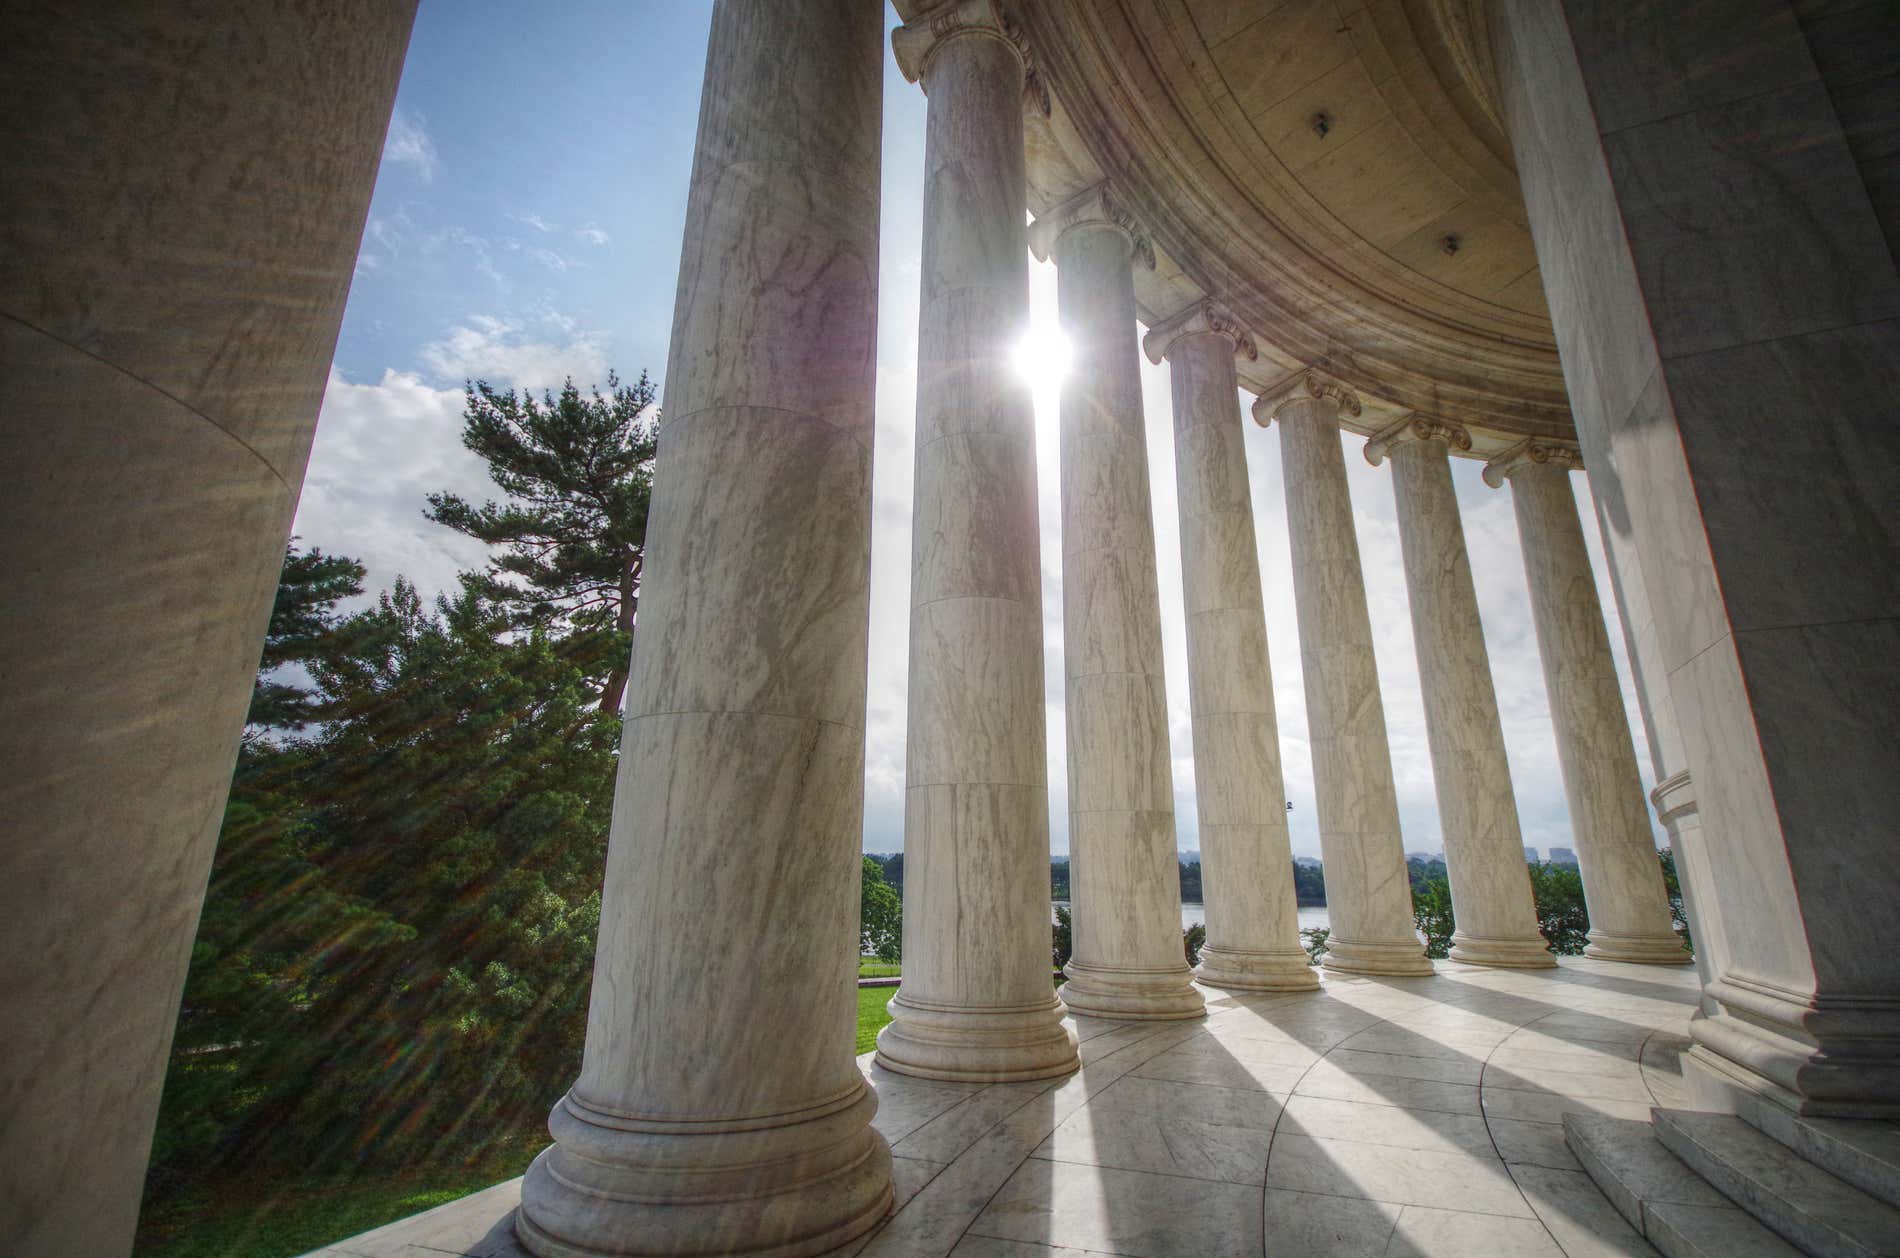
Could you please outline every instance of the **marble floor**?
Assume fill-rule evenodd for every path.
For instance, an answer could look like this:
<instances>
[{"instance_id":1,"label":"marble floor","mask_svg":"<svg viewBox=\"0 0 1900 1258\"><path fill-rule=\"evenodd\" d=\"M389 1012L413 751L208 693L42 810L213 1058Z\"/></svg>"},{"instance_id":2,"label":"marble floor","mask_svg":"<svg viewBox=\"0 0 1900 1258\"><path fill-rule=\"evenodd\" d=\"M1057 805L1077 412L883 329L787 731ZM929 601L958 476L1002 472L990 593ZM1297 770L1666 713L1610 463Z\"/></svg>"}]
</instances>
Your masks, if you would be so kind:
<instances>
[{"instance_id":1,"label":"marble floor","mask_svg":"<svg viewBox=\"0 0 1900 1258\"><path fill-rule=\"evenodd\" d=\"M869 1258L942 1254L966 1258L1065 1258L1086 1254L1208 1258L1490 1258L1574 1258L1652 1253L1568 1155L1559 1120L1569 1110L1645 1119L1651 1106L1682 1106L1678 1060L1695 1000L1694 971L1567 959L1554 971L1505 971L1440 962L1436 977L1388 980L1327 978L1319 993L1249 998L1208 989L1209 1018L1194 1023L1125 1023L1076 1018L1084 1069L1063 1081L982 1086L920 1082L861 1064L881 1098L877 1121L895 1155L897 1208L879 1229L844 1252ZM317 1252L325 1258L516 1258L507 1216L519 1195L514 1181Z\"/></svg>"}]
</instances>

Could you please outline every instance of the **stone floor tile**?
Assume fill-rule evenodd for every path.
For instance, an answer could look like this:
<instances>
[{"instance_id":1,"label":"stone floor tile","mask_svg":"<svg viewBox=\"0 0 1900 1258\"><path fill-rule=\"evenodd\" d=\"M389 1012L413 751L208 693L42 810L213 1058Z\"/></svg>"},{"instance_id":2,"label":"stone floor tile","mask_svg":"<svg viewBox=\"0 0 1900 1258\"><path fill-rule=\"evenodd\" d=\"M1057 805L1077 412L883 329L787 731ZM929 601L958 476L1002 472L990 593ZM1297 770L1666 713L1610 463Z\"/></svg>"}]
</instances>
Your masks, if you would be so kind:
<instances>
[{"instance_id":1,"label":"stone floor tile","mask_svg":"<svg viewBox=\"0 0 1900 1258\"><path fill-rule=\"evenodd\" d=\"M1271 1131L1211 1123L1169 1114L1117 1109L1093 1103L1066 1119L1037 1151L1036 1156L1059 1161L1244 1184L1264 1185Z\"/></svg>"},{"instance_id":2,"label":"stone floor tile","mask_svg":"<svg viewBox=\"0 0 1900 1258\"><path fill-rule=\"evenodd\" d=\"M1621 1053L1604 1053L1591 1048L1573 1052L1559 1052L1537 1049L1519 1048L1513 1039L1497 1047L1487 1059L1487 1065L1506 1068L1522 1073L1528 1070L1550 1070L1570 1073L1631 1078L1641 1078L1643 1069L1639 1061Z\"/></svg>"},{"instance_id":3,"label":"stone floor tile","mask_svg":"<svg viewBox=\"0 0 1900 1258\"><path fill-rule=\"evenodd\" d=\"M1493 1142L1482 1116L1380 1105L1297 1094L1287 1100L1285 1114L1276 1130L1276 1136L1304 1136L1317 1139L1333 1139L1484 1157L1495 1156Z\"/></svg>"},{"instance_id":4,"label":"stone floor tile","mask_svg":"<svg viewBox=\"0 0 1900 1258\"><path fill-rule=\"evenodd\" d=\"M1421 1030L1388 1023L1371 1027L1342 1042L1341 1047L1355 1050L1421 1057L1439 1057L1451 1059L1485 1059L1503 1036L1489 1033L1469 1034L1458 1032L1427 1033Z\"/></svg>"},{"instance_id":5,"label":"stone floor tile","mask_svg":"<svg viewBox=\"0 0 1900 1258\"><path fill-rule=\"evenodd\" d=\"M1518 1164L1509 1167L1521 1193L1569 1258L1657 1258L1655 1249L1625 1221L1584 1172Z\"/></svg>"},{"instance_id":6,"label":"stone floor tile","mask_svg":"<svg viewBox=\"0 0 1900 1258\"><path fill-rule=\"evenodd\" d=\"M1448 1083L1386 1075L1352 1074L1323 1061L1300 1077L1295 1093L1376 1104L1474 1114L1480 1113L1480 1088L1469 1084Z\"/></svg>"},{"instance_id":7,"label":"stone floor tile","mask_svg":"<svg viewBox=\"0 0 1900 1258\"><path fill-rule=\"evenodd\" d=\"M1567 1038L1534 1025L1516 1032L1498 1046L1498 1053L1536 1051L1562 1055L1620 1059L1635 1062L1640 1056L1643 1042L1631 1040L1606 1042Z\"/></svg>"},{"instance_id":8,"label":"stone floor tile","mask_svg":"<svg viewBox=\"0 0 1900 1258\"><path fill-rule=\"evenodd\" d=\"M879 1072L886 1077L875 1084L879 1106L872 1125L893 1145L947 1111L961 1104L983 1089L938 1087L931 1083L907 1079L889 1072Z\"/></svg>"},{"instance_id":9,"label":"stone floor tile","mask_svg":"<svg viewBox=\"0 0 1900 1258\"><path fill-rule=\"evenodd\" d=\"M1271 1094L1249 1089L1236 1089L1155 1079L1130 1072L1093 1097L1090 1108L1109 1107L1143 1113L1168 1114L1196 1121L1251 1128L1271 1132L1280 1120L1282 1100Z\"/></svg>"},{"instance_id":10,"label":"stone floor tile","mask_svg":"<svg viewBox=\"0 0 1900 1258\"><path fill-rule=\"evenodd\" d=\"M1504 1218L1461 1211L1408 1205L1404 1208L1384 1258L1565 1258L1565 1254L1538 1218Z\"/></svg>"},{"instance_id":11,"label":"stone floor tile","mask_svg":"<svg viewBox=\"0 0 1900 1258\"><path fill-rule=\"evenodd\" d=\"M937 1114L892 1144L893 1154L948 1164L985 1133L1027 1103L1056 1086L1056 1081L1043 1081L996 1084L963 1098L955 1105Z\"/></svg>"},{"instance_id":12,"label":"stone floor tile","mask_svg":"<svg viewBox=\"0 0 1900 1258\"><path fill-rule=\"evenodd\" d=\"M1359 1049L1349 1044L1344 1044L1327 1053L1325 1059L1329 1065L1352 1074L1374 1074L1462 1084L1478 1084L1484 1069L1484 1061L1478 1057L1454 1057L1392 1053Z\"/></svg>"},{"instance_id":13,"label":"stone floor tile","mask_svg":"<svg viewBox=\"0 0 1900 1258\"><path fill-rule=\"evenodd\" d=\"M1489 1117L1486 1121L1495 1148L1506 1163L1522 1163L1565 1170L1580 1170L1581 1166L1569 1149L1561 1125L1495 1117Z\"/></svg>"},{"instance_id":14,"label":"stone floor tile","mask_svg":"<svg viewBox=\"0 0 1900 1258\"><path fill-rule=\"evenodd\" d=\"M1064 1244L1082 1250L1160 1258L1263 1258L1259 1188L1255 1187L1030 1159L1001 1189L969 1230L974 1234L1012 1240Z\"/></svg>"},{"instance_id":15,"label":"stone floor tile","mask_svg":"<svg viewBox=\"0 0 1900 1258\"><path fill-rule=\"evenodd\" d=\"M1027 1242L1013 1241L970 1234L964 1236L951 1252L951 1258L1088 1258L1092 1251Z\"/></svg>"},{"instance_id":16,"label":"stone floor tile","mask_svg":"<svg viewBox=\"0 0 1900 1258\"><path fill-rule=\"evenodd\" d=\"M1172 1052L1152 1058L1136 1069L1135 1073L1144 1077L1229 1088L1249 1089L1283 1095L1291 1091L1308 1068L1300 1065L1249 1064L1228 1053L1215 1049Z\"/></svg>"},{"instance_id":17,"label":"stone floor tile","mask_svg":"<svg viewBox=\"0 0 1900 1258\"><path fill-rule=\"evenodd\" d=\"M1482 1095L1483 1112L1487 1118L1501 1118L1560 1124L1565 1113L1600 1114L1617 1118L1646 1119L1654 1102L1646 1101L1636 1102L1584 1097L1570 1097L1549 1093L1500 1088L1485 1088Z\"/></svg>"},{"instance_id":18,"label":"stone floor tile","mask_svg":"<svg viewBox=\"0 0 1900 1258\"><path fill-rule=\"evenodd\" d=\"M1368 1199L1267 1188L1264 1201L1264 1227L1268 1253L1282 1258L1384 1258L1403 1206Z\"/></svg>"},{"instance_id":19,"label":"stone floor tile","mask_svg":"<svg viewBox=\"0 0 1900 1258\"><path fill-rule=\"evenodd\" d=\"M1449 1206L1480 1213L1531 1218L1532 1214L1501 1160L1464 1154L1436 1152L1348 1141L1279 1134L1274 1140L1267 1181L1269 1187L1367 1198L1407 1205Z\"/></svg>"},{"instance_id":20,"label":"stone floor tile","mask_svg":"<svg viewBox=\"0 0 1900 1258\"><path fill-rule=\"evenodd\" d=\"M1488 1089L1499 1088L1581 1097L1641 1102L1651 1105L1655 1102L1638 1066L1634 1074L1595 1074L1567 1071L1560 1068L1491 1062L1483 1069L1483 1086Z\"/></svg>"}]
</instances>

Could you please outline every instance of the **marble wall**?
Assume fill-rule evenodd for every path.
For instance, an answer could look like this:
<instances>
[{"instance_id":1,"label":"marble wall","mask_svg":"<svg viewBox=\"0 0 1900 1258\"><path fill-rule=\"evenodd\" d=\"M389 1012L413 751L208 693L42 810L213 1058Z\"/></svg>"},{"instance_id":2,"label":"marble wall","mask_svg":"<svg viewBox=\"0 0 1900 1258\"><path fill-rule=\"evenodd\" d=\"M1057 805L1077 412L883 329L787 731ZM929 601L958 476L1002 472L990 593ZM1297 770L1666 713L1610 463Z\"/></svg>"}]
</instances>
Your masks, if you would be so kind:
<instances>
[{"instance_id":1,"label":"marble wall","mask_svg":"<svg viewBox=\"0 0 1900 1258\"><path fill-rule=\"evenodd\" d=\"M1709 987L1721 1010L1697 1023L1697 1060L1713 1075L1811 1110L1900 1111L1900 951L1879 940L1900 893L1891 840L1900 816L1900 486L1900 279L1880 209L1886 197L1843 121L1838 47L1808 36L1819 7L1760 0L1741 5L1632 5L1608 0L1511 0L1493 7L1500 86L1581 441L1607 528L1634 546L1710 850L1711 884L1696 895L1729 923L1726 966Z\"/></svg>"}]
</instances>

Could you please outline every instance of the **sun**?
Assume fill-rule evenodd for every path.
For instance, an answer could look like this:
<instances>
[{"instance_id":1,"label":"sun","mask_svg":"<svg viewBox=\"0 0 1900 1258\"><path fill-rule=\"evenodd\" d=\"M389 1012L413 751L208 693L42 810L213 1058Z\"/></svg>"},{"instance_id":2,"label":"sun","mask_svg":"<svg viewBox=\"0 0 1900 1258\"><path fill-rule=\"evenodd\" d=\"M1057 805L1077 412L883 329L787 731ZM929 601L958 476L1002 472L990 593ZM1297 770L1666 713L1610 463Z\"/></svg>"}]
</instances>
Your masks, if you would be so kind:
<instances>
[{"instance_id":1,"label":"sun","mask_svg":"<svg viewBox=\"0 0 1900 1258\"><path fill-rule=\"evenodd\" d=\"M1067 337L1053 321L1034 320L1010 353L1012 366L1022 380L1038 393L1058 391L1070 365L1071 347Z\"/></svg>"}]
</instances>

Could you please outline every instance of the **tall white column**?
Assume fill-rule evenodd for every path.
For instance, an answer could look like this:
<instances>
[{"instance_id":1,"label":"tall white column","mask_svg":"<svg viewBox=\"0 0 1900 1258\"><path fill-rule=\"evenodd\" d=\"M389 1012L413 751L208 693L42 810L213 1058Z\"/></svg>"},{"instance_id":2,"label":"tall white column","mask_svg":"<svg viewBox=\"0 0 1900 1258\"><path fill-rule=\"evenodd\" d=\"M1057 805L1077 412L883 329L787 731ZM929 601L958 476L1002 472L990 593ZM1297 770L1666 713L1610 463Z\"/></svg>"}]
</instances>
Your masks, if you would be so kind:
<instances>
[{"instance_id":1,"label":"tall white column","mask_svg":"<svg viewBox=\"0 0 1900 1258\"><path fill-rule=\"evenodd\" d=\"M928 93L911 602L903 980L878 1043L878 1062L893 1071L926 1077L980 1081L1042 1078L1077 1068L1077 1046L1051 982L1049 865L1039 540L1033 414L1027 387L1010 367L1010 353L1028 326L1024 131L1025 53L997 0L952 0L923 13L892 36L899 67Z\"/></svg>"},{"instance_id":2,"label":"tall white column","mask_svg":"<svg viewBox=\"0 0 1900 1258\"><path fill-rule=\"evenodd\" d=\"M1152 328L1142 343L1150 359L1170 366L1197 803L1208 933L1196 977L1209 985L1251 991L1311 990L1319 983L1300 942L1254 522L1235 369L1236 354L1256 358L1254 339L1217 305L1203 301Z\"/></svg>"},{"instance_id":3,"label":"tall white column","mask_svg":"<svg viewBox=\"0 0 1900 1258\"><path fill-rule=\"evenodd\" d=\"M549 1118L555 1142L528 1170L515 1230L528 1251L553 1258L638 1254L812 1254L838 1246L872 1226L892 1201L888 1148L869 1124L877 1102L854 1064L855 970L867 636L879 208L882 28L878 9L851 0L776 0L771 4L723 2L714 9L656 471L640 632L633 656L582 1074ZM707 921L724 923L743 947L694 947Z\"/></svg>"},{"instance_id":4,"label":"tall white column","mask_svg":"<svg viewBox=\"0 0 1900 1258\"><path fill-rule=\"evenodd\" d=\"M1548 967L1556 964L1539 930L1496 699L1449 460L1449 448L1470 449L1470 435L1454 425L1414 415L1366 442L1365 456L1373 465L1390 458L1415 646L1455 920L1450 957L1459 961L1507 967Z\"/></svg>"},{"instance_id":5,"label":"tall white column","mask_svg":"<svg viewBox=\"0 0 1900 1258\"><path fill-rule=\"evenodd\" d=\"M1204 1017L1205 1008L1183 954L1169 731L1132 269L1137 256L1153 264L1153 251L1112 189L1103 183L1040 217L1029 232L1036 256L1057 261L1059 314L1074 355L1061 400L1062 533L1073 948L1062 997L1072 1012L1110 1018L1171 1019Z\"/></svg>"},{"instance_id":6,"label":"tall white column","mask_svg":"<svg viewBox=\"0 0 1900 1258\"><path fill-rule=\"evenodd\" d=\"M1582 463L1575 446L1526 440L1485 465L1484 480L1495 488L1509 479L1591 928L1585 954L1602 959L1657 964L1688 964L1691 960L1674 931L1603 615L1583 537L1568 472Z\"/></svg>"},{"instance_id":7,"label":"tall white column","mask_svg":"<svg viewBox=\"0 0 1900 1258\"><path fill-rule=\"evenodd\" d=\"M1259 423L1279 422L1302 662L1331 932L1323 964L1341 972L1413 976L1433 972L1416 933L1369 618L1340 435L1339 412L1360 413L1359 398L1333 383L1309 374L1295 391L1278 400L1257 400L1252 412Z\"/></svg>"}]
</instances>

